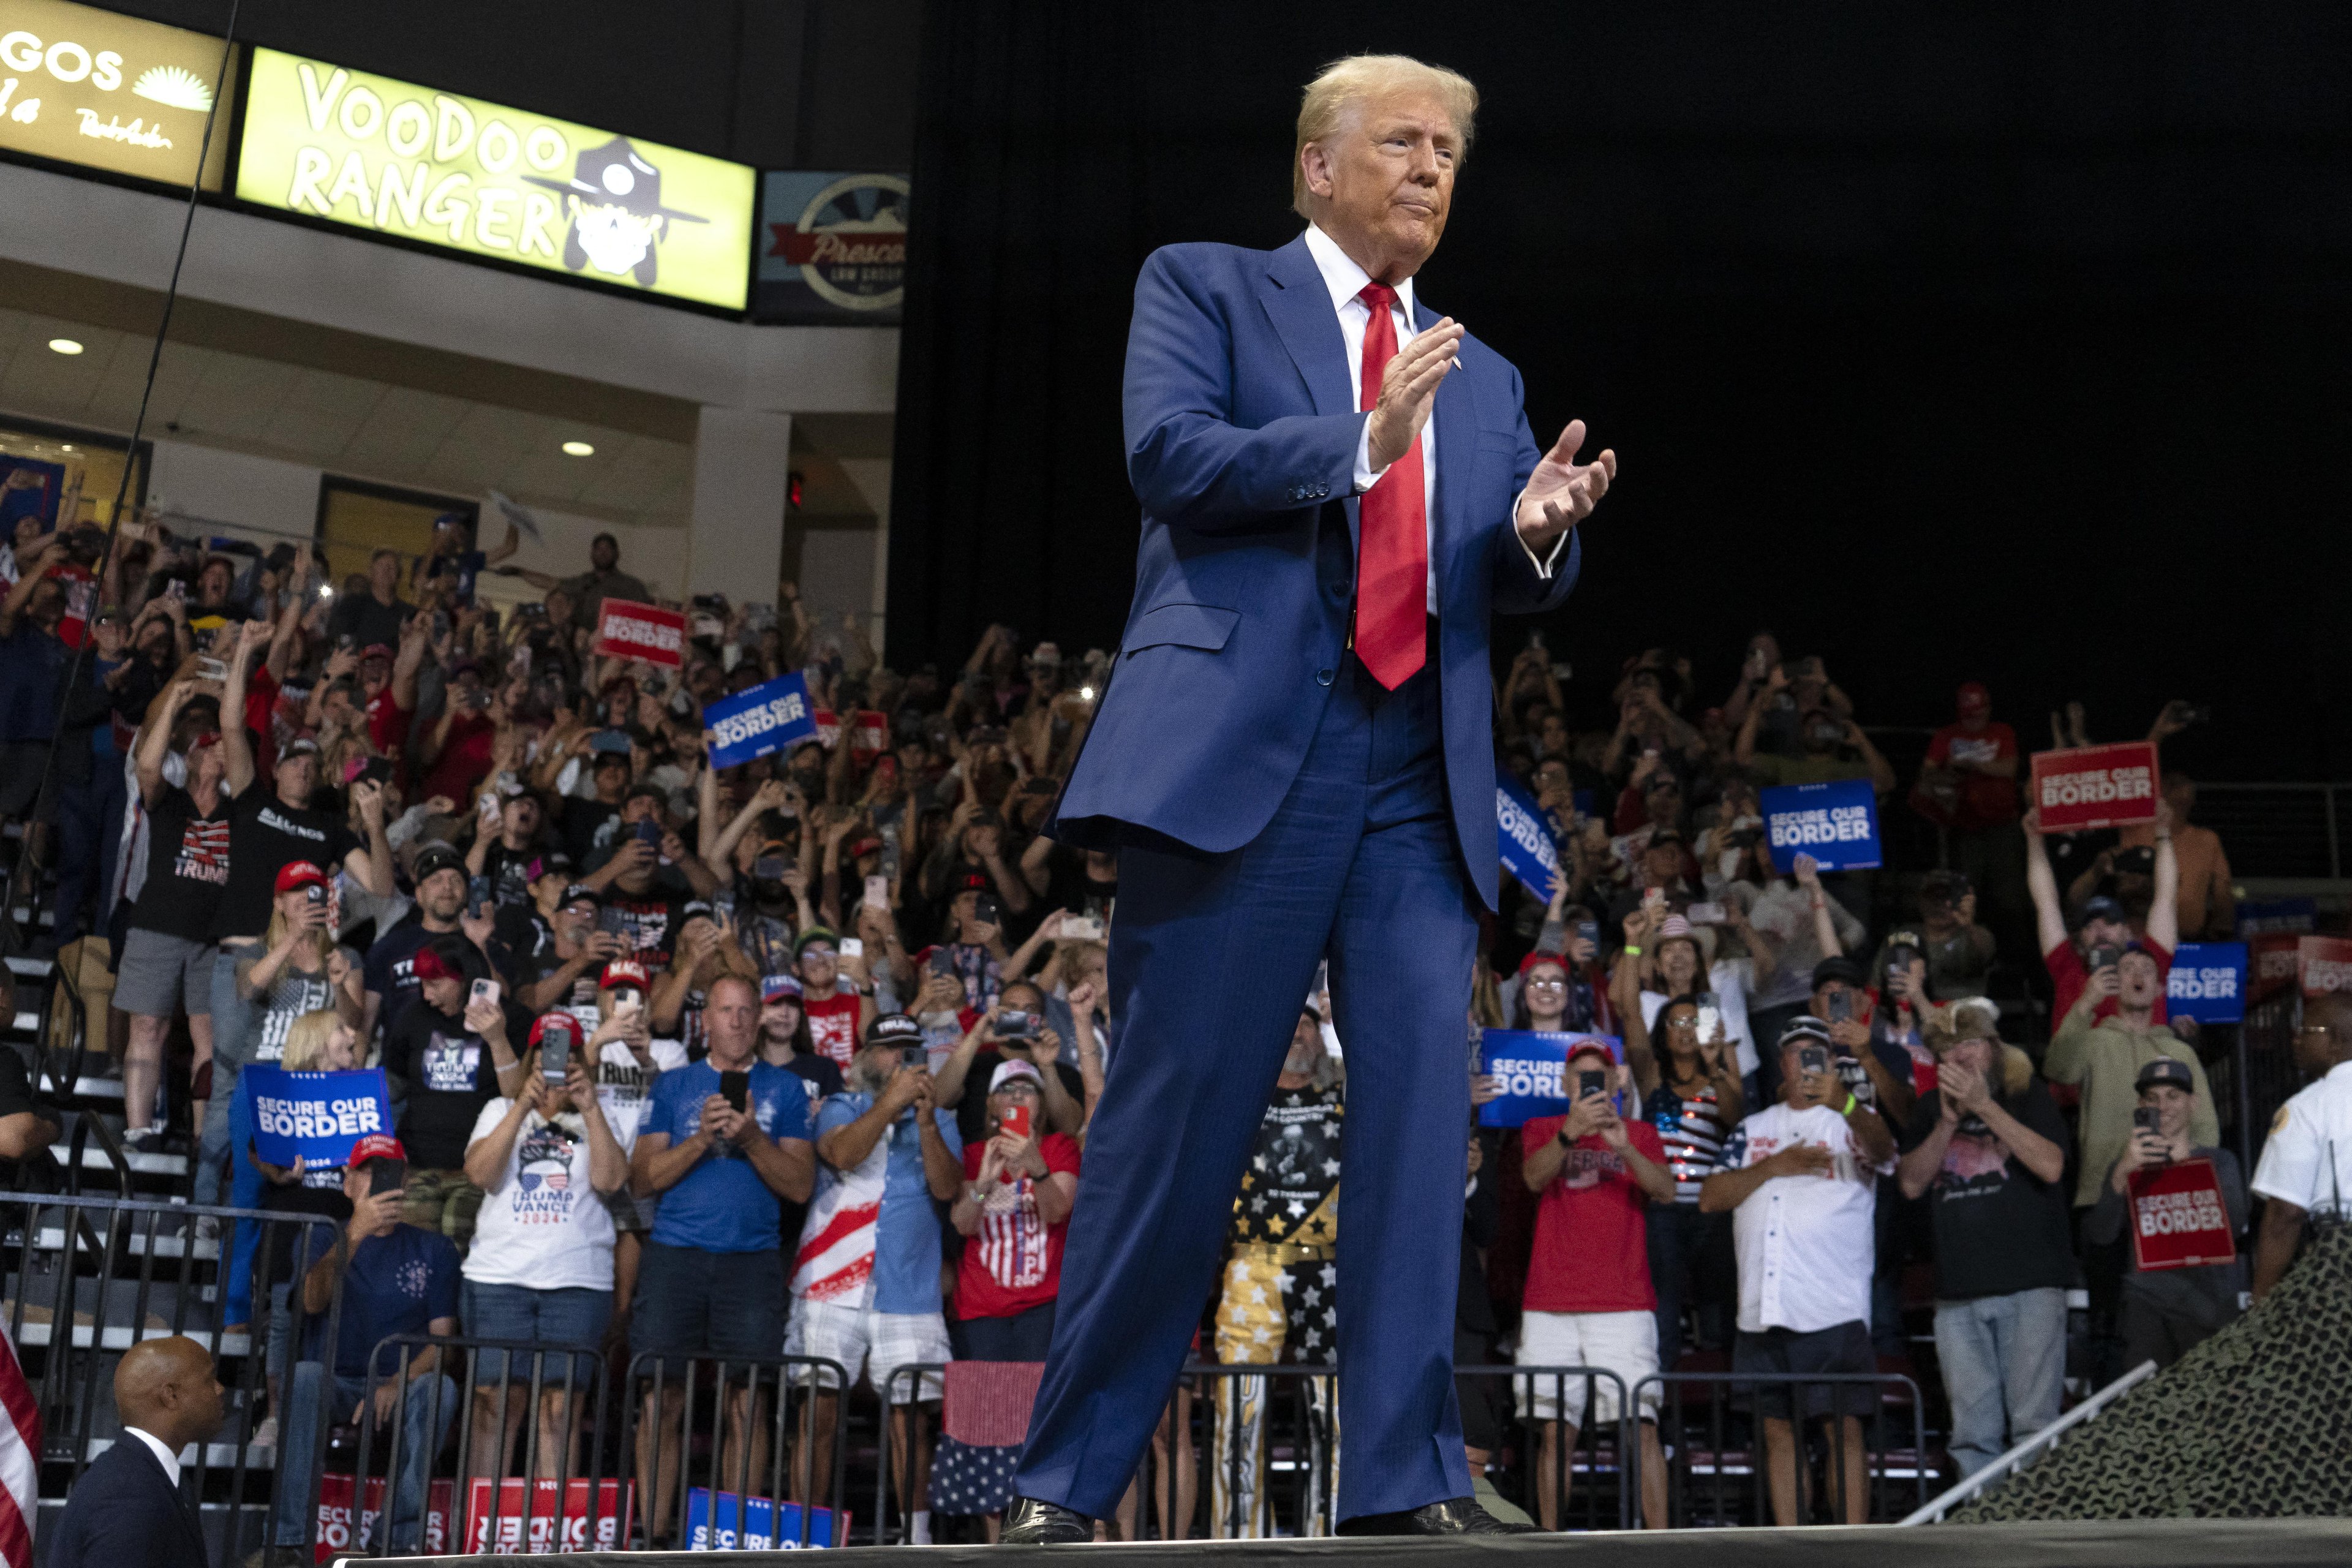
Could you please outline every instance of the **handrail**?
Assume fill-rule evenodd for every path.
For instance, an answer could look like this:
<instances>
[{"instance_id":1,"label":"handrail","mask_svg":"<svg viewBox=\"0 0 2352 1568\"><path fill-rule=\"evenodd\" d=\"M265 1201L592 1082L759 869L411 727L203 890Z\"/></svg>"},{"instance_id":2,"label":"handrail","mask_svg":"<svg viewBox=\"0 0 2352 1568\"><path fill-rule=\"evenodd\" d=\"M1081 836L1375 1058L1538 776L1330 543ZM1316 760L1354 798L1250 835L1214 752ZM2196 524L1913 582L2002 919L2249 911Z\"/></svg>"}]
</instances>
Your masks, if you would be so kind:
<instances>
[{"instance_id":1,"label":"handrail","mask_svg":"<svg viewBox=\"0 0 2352 1568\"><path fill-rule=\"evenodd\" d=\"M1938 1521L1950 1510L1998 1479L2003 1479L2064 1433L2094 1418L2124 1394L2156 1373L2158 1367L2153 1361L2142 1363L2043 1428L2018 1443L1984 1467L1896 1522L1903 1527Z\"/></svg>"}]
</instances>

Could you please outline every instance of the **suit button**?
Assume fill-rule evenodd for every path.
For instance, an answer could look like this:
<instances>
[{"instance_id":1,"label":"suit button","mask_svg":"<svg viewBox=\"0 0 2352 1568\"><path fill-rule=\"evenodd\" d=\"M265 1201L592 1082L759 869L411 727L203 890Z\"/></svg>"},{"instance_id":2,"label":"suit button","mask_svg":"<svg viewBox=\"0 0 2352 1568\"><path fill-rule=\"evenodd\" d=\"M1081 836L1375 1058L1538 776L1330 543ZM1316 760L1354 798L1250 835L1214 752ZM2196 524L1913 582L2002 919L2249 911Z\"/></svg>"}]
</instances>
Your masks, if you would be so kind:
<instances>
[{"instance_id":1,"label":"suit button","mask_svg":"<svg viewBox=\"0 0 2352 1568\"><path fill-rule=\"evenodd\" d=\"M1319 499L1328 496L1329 489L1328 483L1317 486L1316 496Z\"/></svg>"},{"instance_id":2,"label":"suit button","mask_svg":"<svg viewBox=\"0 0 2352 1568\"><path fill-rule=\"evenodd\" d=\"M1318 684L1327 688L1332 685L1335 679L1335 671L1328 668L1318 671L1316 678Z\"/></svg>"}]
</instances>

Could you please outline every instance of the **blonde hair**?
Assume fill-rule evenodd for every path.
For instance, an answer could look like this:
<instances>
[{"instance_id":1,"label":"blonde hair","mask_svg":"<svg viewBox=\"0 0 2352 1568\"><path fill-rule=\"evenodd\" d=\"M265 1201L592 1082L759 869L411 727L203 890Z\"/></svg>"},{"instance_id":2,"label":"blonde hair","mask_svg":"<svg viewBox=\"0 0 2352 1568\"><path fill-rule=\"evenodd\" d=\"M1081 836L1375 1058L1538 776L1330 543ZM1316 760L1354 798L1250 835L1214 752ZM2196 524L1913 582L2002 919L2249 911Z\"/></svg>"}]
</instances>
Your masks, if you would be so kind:
<instances>
[{"instance_id":1,"label":"blonde hair","mask_svg":"<svg viewBox=\"0 0 2352 1568\"><path fill-rule=\"evenodd\" d=\"M1299 110L1292 166L1293 208L1301 217L1310 217L1302 156L1308 142L1328 143L1336 136L1349 111L1373 95L1402 89L1420 89L1437 98L1453 121L1460 142L1457 157L1465 159L1473 138L1478 94L1474 85L1459 73L1404 56L1367 54L1344 58L1328 64L1305 88Z\"/></svg>"},{"instance_id":2,"label":"blonde hair","mask_svg":"<svg viewBox=\"0 0 2352 1568\"><path fill-rule=\"evenodd\" d=\"M280 1066L287 1071L316 1071L328 1070L321 1065L335 1030L341 1025L341 1016L331 1007L299 1015L289 1025Z\"/></svg>"},{"instance_id":3,"label":"blonde hair","mask_svg":"<svg viewBox=\"0 0 2352 1568\"><path fill-rule=\"evenodd\" d=\"M289 923L282 910L275 908L275 900L265 934L261 952L273 951L285 937L289 928ZM329 928L320 928L309 933L309 941L318 963L324 965L334 949L334 933Z\"/></svg>"}]
</instances>

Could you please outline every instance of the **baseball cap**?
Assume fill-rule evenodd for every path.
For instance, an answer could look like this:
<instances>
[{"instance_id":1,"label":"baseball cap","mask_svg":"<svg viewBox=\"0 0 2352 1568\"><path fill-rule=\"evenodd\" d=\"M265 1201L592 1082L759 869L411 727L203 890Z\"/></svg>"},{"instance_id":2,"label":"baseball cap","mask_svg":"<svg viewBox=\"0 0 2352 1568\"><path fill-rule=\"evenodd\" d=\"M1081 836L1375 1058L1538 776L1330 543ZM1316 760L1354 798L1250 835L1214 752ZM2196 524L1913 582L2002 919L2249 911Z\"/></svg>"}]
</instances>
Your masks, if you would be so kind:
<instances>
[{"instance_id":1,"label":"baseball cap","mask_svg":"<svg viewBox=\"0 0 2352 1568\"><path fill-rule=\"evenodd\" d=\"M404 1147L397 1137L384 1133L374 1133L361 1137L354 1144L348 1161L349 1168L356 1170L373 1159L389 1159L406 1163L407 1157Z\"/></svg>"},{"instance_id":2,"label":"baseball cap","mask_svg":"<svg viewBox=\"0 0 2352 1568\"><path fill-rule=\"evenodd\" d=\"M395 658L394 647L382 642L368 646L361 650L360 658L362 662L377 659L391 661Z\"/></svg>"},{"instance_id":3,"label":"baseball cap","mask_svg":"<svg viewBox=\"0 0 2352 1568\"><path fill-rule=\"evenodd\" d=\"M678 907L677 922L681 928L689 920L698 917L716 921L717 917L712 904L705 900L697 899L685 901Z\"/></svg>"},{"instance_id":4,"label":"baseball cap","mask_svg":"<svg viewBox=\"0 0 2352 1568\"><path fill-rule=\"evenodd\" d=\"M2144 1064L2137 1073L2135 1083L2136 1090L2141 1092L2159 1084L2168 1084L2190 1094L2195 1094L2195 1079L2188 1064L2173 1057L2160 1056Z\"/></svg>"},{"instance_id":5,"label":"baseball cap","mask_svg":"<svg viewBox=\"0 0 2352 1568\"><path fill-rule=\"evenodd\" d=\"M576 882L567 885L559 902L559 908L566 908L583 901L601 910L604 901L602 894L591 885L583 882Z\"/></svg>"},{"instance_id":6,"label":"baseball cap","mask_svg":"<svg viewBox=\"0 0 2352 1568\"><path fill-rule=\"evenodd\" d=\"M966 891L988 891L991 886L990 879L983 872L972 871L961 874L952 879L950 885L950 895Z\"/></svg>"},{"instance_id":7,"label":"baseball cap","mask_svg":"<svg viewBox=\"0 0 2352 1568\"><path fill-rule=\"evenodd\" d=\"M772 974L761 977L761 994L763 1003L775 1003L788 998L798 1000L804 996L803 988L796 977L787 974Z\"/></svg>"},{"instance_id":8,"label":"baseball cap","mask_svg":"<svg viewBox=\"0 0 2352 1568\"><path fill-rule=\"evenodd\" d=\"M1560 968L1564 973L1570 968L1570 961L1562 954L1538 951L1528 954L1520 963L1517 973L1523 979L1534 968L1541 964L1549 964Z\"/></svg>"},{"instance_id":9,"label":"baseball cap","mask_svg":"<svg viewBox=\"0 0 2352 1568\"><path fill-rule=\"evenodd\" d=\"M1001 1061L992 1074L988 1091L992 1094L1012 1080L1025 1078L1037 1086L1042 1094L1043 1077L1031 1062L1015 1059Z\"/></svg>"},{"instance_id":10,"label":"baseball cap","mask_svg":"<svg viewBox=\"0 0 2352 1568\"><path fill-rule=\"evenodd\" d=\"M217 744L221 739L221 732L216 730L209 730L193 736L186 750L191 756L198 750Z\"/></svg>"},{"instance_id":11,"label":"baseball cap","mask_svg":"<svg viewBox=\"0 0 2352 1568\"><path fill-rule=\"evenodd\" d=\"M534 882L544 877L562 874L568 879L573 868L573 861L569 853L562 850L548 850L536 857L528 868L528 879Z\"/></svg>"},{"instance_id":12,"label":"baseball cap","mask_svg":"<svg viewBox=\"0 0 2352 1568\"><path fill-rule=\"evenodd\" d=\"M1868 982L1866 973L1860 963L1846 956L1834 956L1822 959L1813 969L1811 979L1811 989L1816 990L1832 982L1841 982L1858 988L1866 987Z\"/></svg>"},{"instance_id":13,"label":"baseball cap","mask_svg":"<svg viewBox=\"0 0 2352 1568\"><path fill-rule=\"evenodd\" d=\"M1573 1064L1579 1058L1588 1055L1596 1055L1611 1065L1615 1064L1615 1057L1605 1043L1597 1037L1588 1037L1578 1041L1570 1047L1564 1062Z\"/></svg>"},{"instance_id":14,"label":"baseball cap","mask_svg":"<svg viewBox=\"0 0 2352 1568\"><path fill-rule=\"evenodd\" d=\"M464 978L462 973L446 959L437 946L429 942L417 950L412 961L412 973L418 981Z\"/></svg>"},{"instance_id":15,"label":"baseball cap","mask_svg":"<svg viewBox=\"0 0 2352 1568\"><path fill-rule=\"evenodd\" d=\"M625 794L621 802L624 806L639 798L649 798L659 804L667 804L667 795L662 789L649 783L642 782L631 786Z\"/></svg>"},{"instance_id":16,"label":"baseball cap","mask_svg":"<svg viewBox=\"0 0 2352 1568\"><path fill-rule=\"evenodd\" d=\"M1678 913L1671 913L1662 921L1655 941L1659 942L1674 939L1696 940L1694 930L1685 915Z\"/></svg>"},{"instance_id":17,"label":"baseball cap","mask_svg":"<svg viewBox=\"0 0 2352 1568\"><path fill-rule=\"evenodd\" d=\"M646 964L633 957L611 960L604 967L599 979L599 988L604 990L629 987L644 990L649 988L649 978Z\"/></svg>"},{"instance_id":18,"label":"baseball cap","mask_svg":"<svg viewBox=\"0 0 2352 1568\"><path fill-rule=\"evenodd\" d=\"M295 739L281 748L278 759L281 763L295 757L303 755L317 756L320 751L315 741L306 737Z\"/></svg>"},{"instance_id":19,"label":"baseball cap","mask_svg":"<svg viewBox=\"0 0 2352 1568\"><path fill-rule=\"evenodd\" d=\"M1809 1040L1827 1045L1829 1041L1828 1025L1822 1019L1807 1015L1801 1015L1790 1020L1783 1028L1777 1043L1781 1049L1793 1043Z\"/></svg>"},{"instance_id":20,"label":"baseball cap","mask_svg":"<svg viewBox=\"0 0 2352 1568\"><path fill-rule=\"evenodd\" d=\"M440 871L454 869L463 875L466 868L464 859L453 847L443 841L436 840L427 843L417 851L412 862L412 876L418 885Z\"/></svg>"},{"instance_id":21,"label":"baseball cap","mask_svg":"<svg viewBox=\"0 0 2352 1568\"><path fill-rule=\"evenodd\" d=\"M891 1014L877 1017L867 1028L865 1043L868 1046L920 1044L924 1042L924 1031L917 1021L902 1014ZM1028 1064L1006 1063L1024 1066Z\"/></svg>"},{"instance_id":22,"label":"baseball cap","mask_svg":"<svg viewBox=\"0 0 2352 1568\"><path fill-rule=\"evenodd\" d=\"M549 1033L562 1035L572 1047L578 1048L583 1039L580 1021L570 1013L555 1010L542 1015L532 1023L527 1043L531 1047L539 1047Z\"/></svg>"},{"instance_id":23,"label":"baseball cap","mask_svg":"<svg viewBox=\"0 0 2352 1568\"><path fill-rule=\"evenodd\" d=\"M1981 682L1970 681L1961 685L1958 689L1956 697L1956 710L1962 716L1972 716L1988 712L1990 708L1990 695L1987 687Z\"/></svg>"},{"instance_id":24,"label":"baseball cap","mask_svg":"<svg viewBox=\"0 0 2352 1568\"><path fill-rule=\"evenodd\" d=\"M288 863L280 868L275 879L274 890L282 894L306 886L328 884L328 875L315 863L306 860L295 860Z\"/></svg>"},{"instance_id":25,"label":"baseball cap","mask_svg":"<svg viewBox=\"0 0 2352 1568\"><path fill-rule=\"evenodd\" d=\"M812 944L822 943L837 949L838 934L827 928L817 926L803 932L795 942L793 950L795 959L801 957Z\"/></svg>"},{"instance_id":26,"label":"baseball cap","mask_svg":"<svg viewBox=\"0 0 2352 1568\"><path fill-rule=\"evenodd\" d=\"M2086 900L2077 911L2074 924L2078 929L2095 920L2104 920L2116 923L2125 923L2126 916L2123 908L2117 900L2106 895L2098 895Z\"/></svg>"}]
</instances>

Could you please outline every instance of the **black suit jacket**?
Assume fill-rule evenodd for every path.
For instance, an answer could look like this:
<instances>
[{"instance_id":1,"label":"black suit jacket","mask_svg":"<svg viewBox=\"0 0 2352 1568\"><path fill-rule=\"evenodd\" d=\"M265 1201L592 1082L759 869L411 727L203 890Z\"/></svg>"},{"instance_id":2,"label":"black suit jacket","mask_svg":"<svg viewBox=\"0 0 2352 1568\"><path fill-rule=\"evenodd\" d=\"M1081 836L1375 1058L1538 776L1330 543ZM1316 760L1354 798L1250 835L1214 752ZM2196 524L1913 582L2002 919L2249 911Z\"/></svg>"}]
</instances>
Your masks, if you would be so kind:
<instances>
[{"instance_id":1,"label":"black suit jacket","mask_svg":"<svg viewBox=\"0 0 2352 1568\"><path fill-rule=\"evenodd\" d=\"M47 1568L210 1568L194 1511L173 1487L152 1451L127 1431L85 1470L71 1490L47 1551Z\"/></svg>"}]
</instances>

